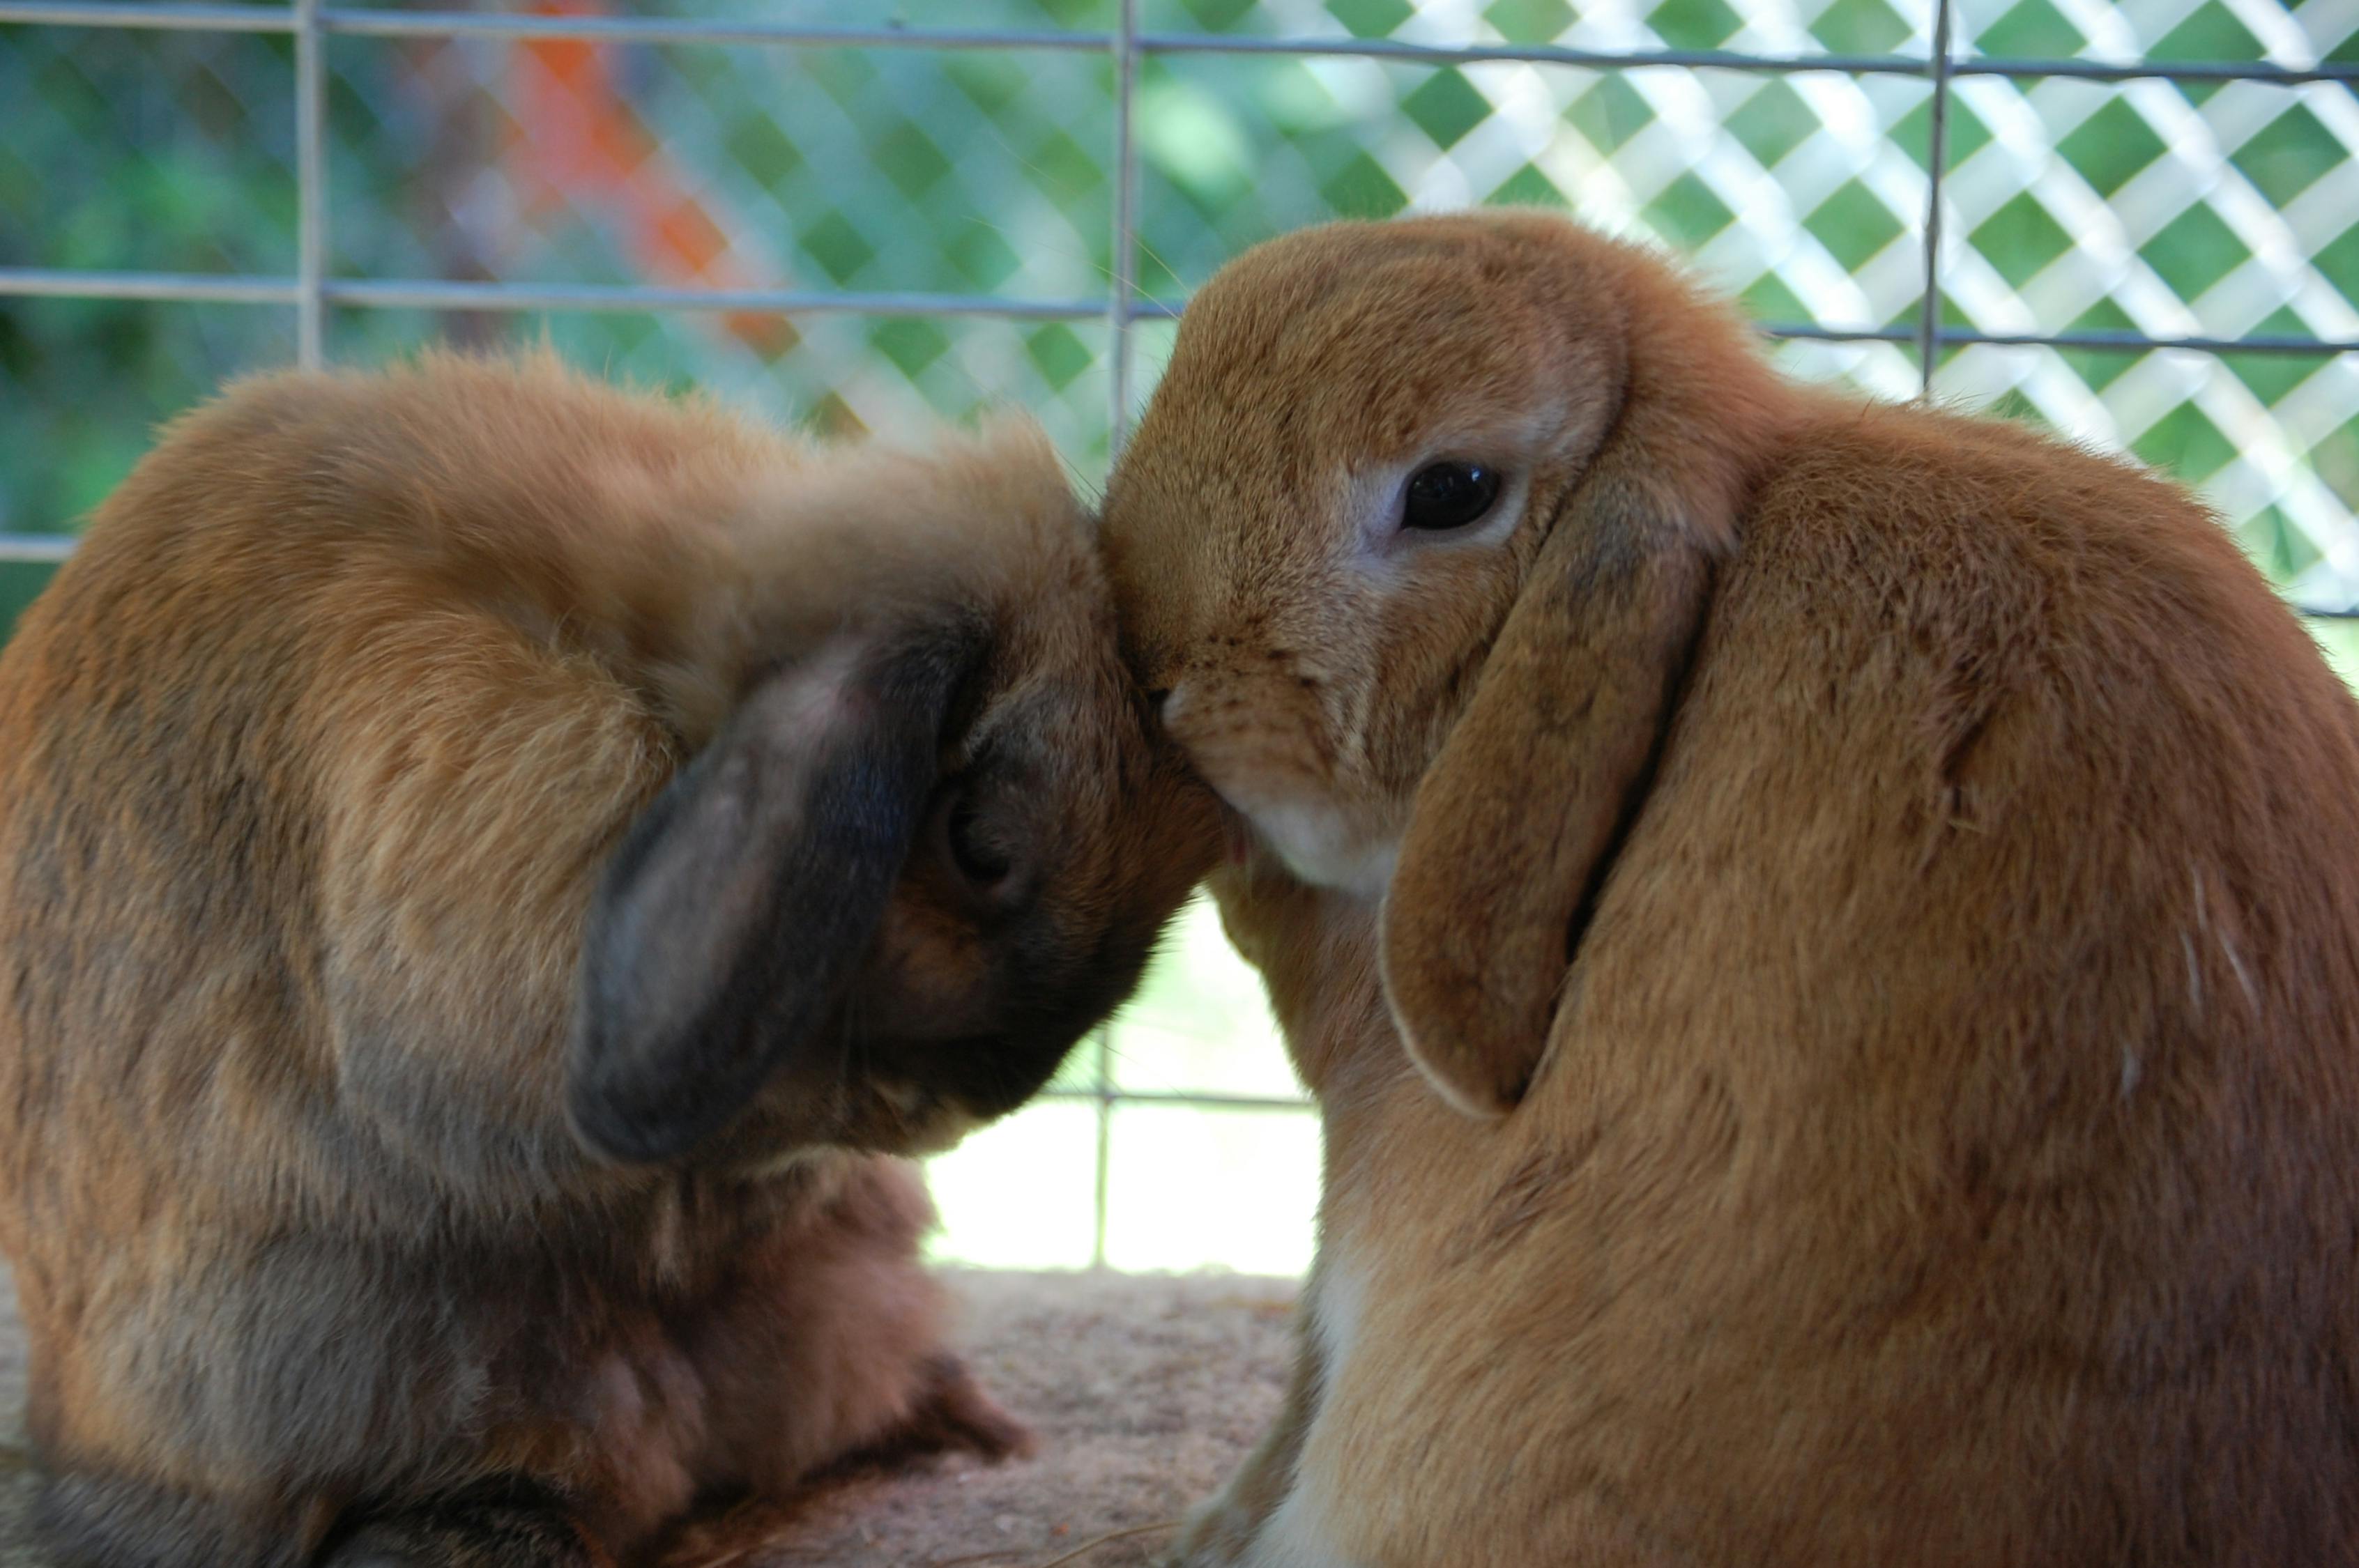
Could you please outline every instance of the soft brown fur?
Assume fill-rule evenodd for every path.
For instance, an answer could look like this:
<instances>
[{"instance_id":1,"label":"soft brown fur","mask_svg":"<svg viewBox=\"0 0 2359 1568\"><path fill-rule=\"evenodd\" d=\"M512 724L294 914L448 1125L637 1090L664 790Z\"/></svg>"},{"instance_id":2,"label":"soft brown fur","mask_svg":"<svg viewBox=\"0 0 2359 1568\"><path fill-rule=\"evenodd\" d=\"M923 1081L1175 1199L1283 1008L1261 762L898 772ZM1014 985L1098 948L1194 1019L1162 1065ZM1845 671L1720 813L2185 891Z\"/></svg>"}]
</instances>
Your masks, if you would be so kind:
<instances>
[{"instance_id":1,"label":"soft brown fur","mask_svg":"<svg viewBox=\"0 0 2359 1568\"><path fill-rule=\"evenodd\" d=\"M2359 1558L2359 715L2289 612L2199 504L2151 474L2012 426L1804 390L1763 365L1744 326L1653 256L1537 213L1490 213L1314 229L1248 253L1190 304L1169 370L1113 481L1105 529L1132 658L1184 750L1253 827L1249 849L1213 882L1233 936L1263 973L1328 1130L1321 1245L1289 1414L1185 1541L1180 1561L1277 1568L1593 1565L2326 1564ZM1465 536L1394 537L1402 480L1441 457L1505 470L1509 492Z\"/></svg>"},{"instance_id":2,"label":"soft brown fur","mask_svg":"<svg viewBox=\"0 0 2359 1568\"><path fill-rule=\"evenodd\" d=\"M1112 608L1083 516L1038 432L1011 424L925 454L813 449L701 405L625 395L558 368L439 357L385 375L280 375L246 384L178 424L106 505L0 660L0 1240L15 1261L31 1347L30 1424L49 1469L52 1538L72 1561L115 1564L360 1563L575 1564L625 1560L702 1490L784 1488L814 1466L875 1444L962 1443L1004 1454L1022 1438L942 1349L943 1298L916 1260L931 1212L908 1154L1009 1108L1133 982L1157 929L1202 870L1209 806L1150 741L1114 649ZM669 781L684 812L749 776L754 806L794 806L803 752L861 759L868 736L905 730L902 787L851 768L861 822L925 809L873 868L878 904L845 927L845 968L809 1040L765 1041L761 990L744 1035L784 1052L764 1089L680 1158L614 1163L584 1150L568 1111L638 1109L596 1082L603 1015L578 1018L585 914L639 897L607 861ZM751 982L791 989L814 954L692 887L660 915L712 916ZM625 974L598 997L693 996L704 959L668 917L612 951ZM914 636L966 661L939 718L903 711L854 676ZM962 798L1016 864L1004 889L976 892L946 852L941 803ZM836 900L829 829L780 807L783 847ZM773 870L722 820L723 869ZM679 974L632 973L645 951Z\"/></svg>"}]
</instances>

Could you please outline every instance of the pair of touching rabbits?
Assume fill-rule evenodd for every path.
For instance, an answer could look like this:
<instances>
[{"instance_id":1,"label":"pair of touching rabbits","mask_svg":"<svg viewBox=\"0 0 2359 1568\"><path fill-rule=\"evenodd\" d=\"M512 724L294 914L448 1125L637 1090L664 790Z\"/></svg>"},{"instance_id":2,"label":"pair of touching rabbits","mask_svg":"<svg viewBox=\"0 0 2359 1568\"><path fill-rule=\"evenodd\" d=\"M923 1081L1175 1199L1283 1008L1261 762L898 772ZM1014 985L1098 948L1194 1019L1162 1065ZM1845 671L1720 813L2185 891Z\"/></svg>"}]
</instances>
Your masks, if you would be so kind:
<instances>
[{"instance_id":1,"label":"pair of touching rabbits","mask_svg":"<svg viewBox=\"0 0 2359 1568\"><path fill-rule=\"evenodd\" d=\"M1201 875L1270 993L1327 1129L1321 1242L1282 1419L1175 1549L1189 1568L2347 1563L2359 1547L2359 712L2266 584L2185 494L2128 467L2006 427L1796 388L1761 363L1742 324L1653 257L1538 213L1491 213L1311 230L1250 252L1197 297L1093 535L1037 435L1006 427L929 456L806 452L706 412L630 401L558 373L444 360L388 377L266 381L184 422L106 508L0 662L0 1238L18 1262L55 1538L82 1563L573 1565L634 1560L700 1495L777 1489L848 1453L1022 1440L941 1346L939 1297L914 1260L925 1199L899 1162L1020 1102L1133 981L1158 925Z\"/></svg>"}]
</instances>

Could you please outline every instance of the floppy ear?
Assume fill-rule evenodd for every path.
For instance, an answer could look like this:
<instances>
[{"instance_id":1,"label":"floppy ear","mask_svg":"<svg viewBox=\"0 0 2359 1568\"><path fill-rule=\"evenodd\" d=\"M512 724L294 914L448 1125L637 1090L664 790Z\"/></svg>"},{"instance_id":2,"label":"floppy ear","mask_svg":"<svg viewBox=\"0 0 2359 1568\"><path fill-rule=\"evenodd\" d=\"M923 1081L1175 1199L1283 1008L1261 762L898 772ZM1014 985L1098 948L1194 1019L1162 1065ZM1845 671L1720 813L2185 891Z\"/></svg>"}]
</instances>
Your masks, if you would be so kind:
<instances>
[{"instance_id":1,"label":"floppy ear","mask_svg":"<svg viewBox=\"0 0 2359 1568\"><path fill-rule=\"evenodd\" d=\"M1711 592L1711 539L1728 536L1726 519L1694 517L1690 505L1622 472L1593 471L1547 542L1484 667L1474 696L1419 785L1382 914L1381 945L1385 992L1411 1056L1442 1096L1471 1115L1502 1115L1517 1102L1539 1065L1574 948L1614 855L1646 792Z\"/></svg>"},{"instance_id":2,"label":"floppy ear","mask_svg":"<svg viewBox=\"0 0 2359 1568\"><path fill-rule=\"evenodd\" d=\"M592 1150L616 1161L650 1162L677 1157L721 1130L800 1051L815 1076L836 1059L813 1038L832 1012L876 933L935 784L941 736L954 700L981 659L985 637L980 626L908 642L888 653L840 649L766 678L753 690L719 735L643 812L610 860L590 910L582 961L582 1000L568 1071L568 1102L576 1132Z\"/></svg>"}]
</instances>

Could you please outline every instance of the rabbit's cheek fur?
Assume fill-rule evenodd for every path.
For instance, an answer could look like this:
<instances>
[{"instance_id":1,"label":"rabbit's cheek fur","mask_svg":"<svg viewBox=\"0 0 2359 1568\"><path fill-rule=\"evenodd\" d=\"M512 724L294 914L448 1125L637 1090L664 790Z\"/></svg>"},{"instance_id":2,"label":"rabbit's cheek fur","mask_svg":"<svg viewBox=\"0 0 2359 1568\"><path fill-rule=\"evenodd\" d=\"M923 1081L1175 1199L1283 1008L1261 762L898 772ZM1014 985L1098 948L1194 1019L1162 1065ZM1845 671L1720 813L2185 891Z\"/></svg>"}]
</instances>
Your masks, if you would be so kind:
<instances>
[{"instance_id":1,"label":"rabbit's cheek fur","mask_svg":"<svg viewBox=\"0 0 2359 1568\"><path fill-rule=\"evenodd\" d=\"M1180 589L1169 606L1138 594L1127 604L1142 684L1165 689L1164 730L1271 852L1305 881L1364 898L1379 897L1387 886L1420 777L1471 693L1480 654L1435 657L1434 648L1482 647L1505 618L1568 480L1560 466L1518 461L1494 514L1451 538L1400 536L1397 477L1388 470L1375 500L1339 485L1345 501L1307 519L1266 522L1288 552L1287 570ZM1134 576L1155 581L1180 578L1190 543L1152 530L1119 535Z\"/></svg>"},{"instance_id":2,"label":"rabbit's cheek fur","mask_svg":"<svg viewBox=\"0 0 2359 1568\"><path fill-rule=\"evenodd\" d=\"M1306 882L1365 898L1380 897L1388 882L1411 808L1417 775L1387 762L1439 742L1395 738L1405 726L1439 736L1460 700L1462 683L1450 673L1417 659L1408 640L1360 647L1338 635L1315 673L1288 659L1272 658L1276 673L1224 676L1211 668L1185 676L1172 688L1164 707L1164 727L1207 783L1250 824L1257 839Z\"/></svg>"},{"instance_id":3,"label":"rabbit's cheek fur","mask_svg":"<svg viewBox=\"0 0 2359 1568\"><path fill-rule=\"evenodd\" d=\"M1250 789L1226 792L1226 797L1251 823L1255 831L1292 874L1310 884L1367 899L1379 898L1389 881L1397 855L1397 837L1367 833L1343 807L1329 800L1260 796Z\"/></svg>"},{"instance_id":4,"label":"rabbit's cheek fur","mask_svg":"<svg viewBox=\"0 0 2359 1568\"><path fill-rule=\"evenodd\" d=\"M1300 654L1286 649L1272 652L1260 669L1237 670L1208 656L1172 686L1161 709L1165 730L1208 784L1249 823L1265 844L1307 881L1375 896L1388 876L1396 827L1368 805L1378 793L1364 773L1364 749L1352 741L1348 713L1358 694ZM1331 644L1322 650L1321 665L1345 664Z\"/></svg>"},{"instance_id":5,"label":"rabbit's cheek fur","mask_svg":"<svg viewBox=\"0 0 2359 1568\"><path fill-rule=\"evenodd\" d=\"M995 1002L990 946L969 914L944 908L933 899L897 898L888 910L853 998L851 1025L859 1033L890 1039L950 1038L974 1033L985 1027Z\"/></svg>"}]
</instances>

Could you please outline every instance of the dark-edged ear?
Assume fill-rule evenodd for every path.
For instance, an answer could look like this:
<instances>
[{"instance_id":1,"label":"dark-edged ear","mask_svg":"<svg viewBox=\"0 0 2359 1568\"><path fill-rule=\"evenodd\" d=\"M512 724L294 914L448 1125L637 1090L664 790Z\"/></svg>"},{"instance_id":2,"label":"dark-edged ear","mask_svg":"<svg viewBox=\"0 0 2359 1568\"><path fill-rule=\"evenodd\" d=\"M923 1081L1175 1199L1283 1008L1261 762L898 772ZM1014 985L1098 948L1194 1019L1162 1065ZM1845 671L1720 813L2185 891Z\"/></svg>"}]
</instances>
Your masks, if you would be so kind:
<instances>
[{"instance_id":1,"label":"dark-edged ear","mask_svg":"<svg viewBox=\"0 0 2359 1568\"><path fill-rule=\"evenodd\" d=\"M836 1059L816 1042L875 937L934 787L944 726L985 650L984 628L964 626L878 646L842 645L757 684L712 742L645 809L610 860L591 907L583 946L581 1001L568 1070L568 1106L577 1135L594 1152L619 1162L674 1159L722 1130L801 1050L816 1074Z\"/></svg>"},{"instance_id":2,"label":"dark-edged ear","mask_svg":"<svg viewBox=\"0 0 2359 1568\"><path fill-rule=\"evenodd\" d=\"M1541 1062L1574 946L1620 840L1645 795L1711 593L1713 538L1727 536L1727 519L1693 517L1690 504L1621 474L1593 470L1557 523L1483 668L1475 694L1420 784L1382 913L1381 963L1386 994L1409 1054L1440 1093L1470 1115L1500 1116L1516 1105Z\"/></svg>"}]
</instances>

